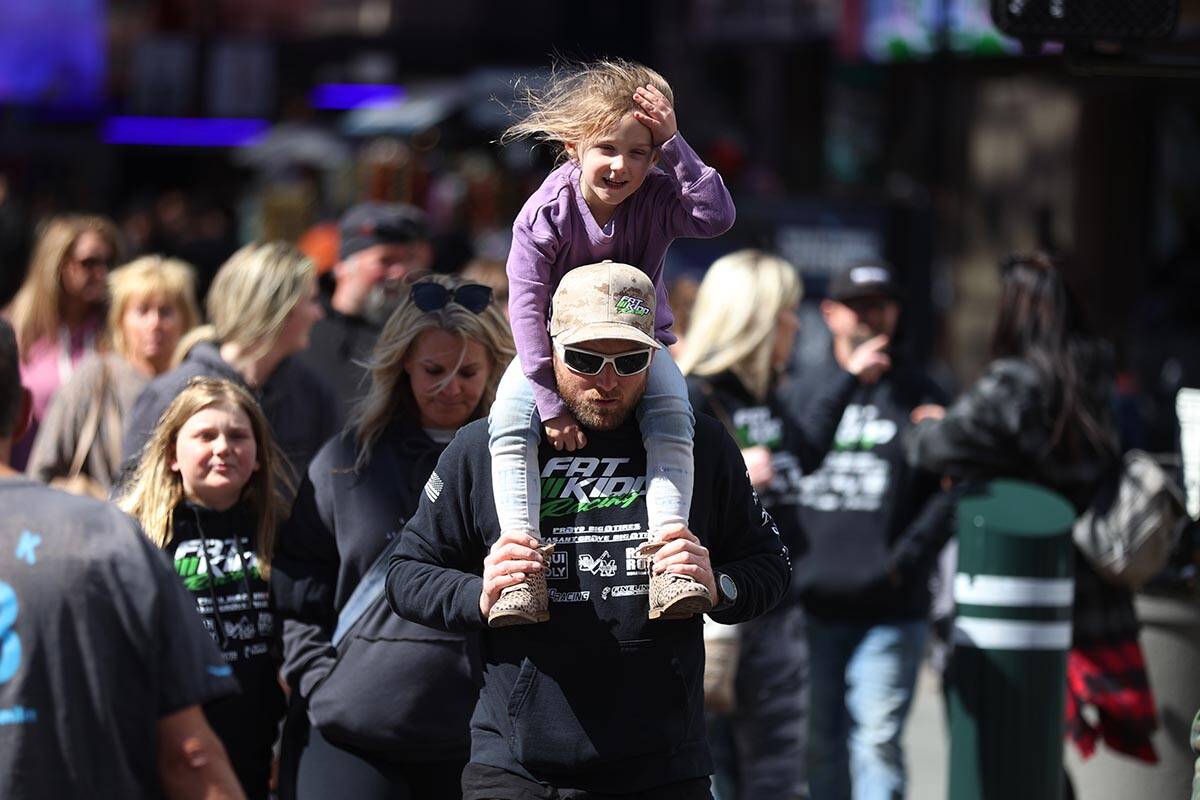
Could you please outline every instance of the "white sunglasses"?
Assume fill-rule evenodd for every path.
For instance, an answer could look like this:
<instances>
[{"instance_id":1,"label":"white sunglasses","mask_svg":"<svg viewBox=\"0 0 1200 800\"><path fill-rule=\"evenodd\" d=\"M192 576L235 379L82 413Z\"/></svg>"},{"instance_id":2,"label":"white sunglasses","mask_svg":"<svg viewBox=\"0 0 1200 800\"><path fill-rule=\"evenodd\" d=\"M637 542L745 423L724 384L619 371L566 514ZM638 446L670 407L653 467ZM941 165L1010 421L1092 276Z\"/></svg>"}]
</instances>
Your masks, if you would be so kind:
<instances>
[{"instance_id":1,"label":"white sunglasses","mask_svg":"<svg viewBox=\"0 0 1200 800\"><path fill-rule=\"evenodd\" d=\"M594 376L599 374L606 364L611 363L618 376L627 377L644 372L650 365L653 348L647 347L611 355L602 354L554 342L555 347L564 363L572 371L585 376Z\"/></svg>"}]
</instances>

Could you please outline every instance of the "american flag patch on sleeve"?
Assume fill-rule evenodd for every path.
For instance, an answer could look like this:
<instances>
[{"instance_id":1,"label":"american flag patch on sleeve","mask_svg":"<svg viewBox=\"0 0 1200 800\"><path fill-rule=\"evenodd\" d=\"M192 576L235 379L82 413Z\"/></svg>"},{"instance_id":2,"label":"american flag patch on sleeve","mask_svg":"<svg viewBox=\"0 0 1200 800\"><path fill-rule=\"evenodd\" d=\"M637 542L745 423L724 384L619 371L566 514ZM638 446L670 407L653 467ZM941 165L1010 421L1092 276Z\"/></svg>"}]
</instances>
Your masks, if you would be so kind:
<instances>
[{"instance_id":1,"label":"american flag patch on sleeve","mask_svg":"<svg viewBox=\"0 0 1200 800\"><path fill-rule=\"evenodd\" d=\"M435 472L431 474L424 488L424 492L431 502L436 502L444 486L442 479Z\"/></svg>"}]
</instances>

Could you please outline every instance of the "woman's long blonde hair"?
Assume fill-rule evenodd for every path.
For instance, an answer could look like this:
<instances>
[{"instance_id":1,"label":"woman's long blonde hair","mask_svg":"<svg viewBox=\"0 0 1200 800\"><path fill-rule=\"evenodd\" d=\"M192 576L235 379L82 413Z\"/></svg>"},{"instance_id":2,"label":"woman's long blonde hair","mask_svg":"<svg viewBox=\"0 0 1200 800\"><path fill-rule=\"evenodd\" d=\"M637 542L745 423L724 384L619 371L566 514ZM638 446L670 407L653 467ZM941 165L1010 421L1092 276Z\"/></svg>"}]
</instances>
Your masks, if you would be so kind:
<instances>
[{"instance_id":1,"label":"woman's long blonde hair","mask_svg":"<svg viewBox=\"0 0 1200 800\"><path fill-rule=\"evenodd\" d=\"M26 277L8 309L8 315L16 334L20 352L24 355L33 343L45 337L56 335L60 323L61 281L62 271L80 237L87 232L94 232L107 242L115 259L119 251L119 237L115 225L105 217L90 215L65 215L51 218L40 227Z\"/></svg>"},{"instance_id":2,"label":"woman's long blonde hair","mask_svg":"<svg viewBox=\"0 0 1200 800\"><path fill-rule=\"evenodd\" d=\"M802 295L802 285L795 267L780 257L760 251L747 249L728 254L712 264L700 285L678 365L685 375L711 376L731 370L755 397L765 399L773 377L771 359L774 348L778 313L798 305Z\"/></svg>"},{"instance_id":3,"label":"woman's long blonde hair","mask_svg":"<svg viewBox=\"0 0 1200 800\"><path fill-rule=\"evenodd\" d=\"M124 358L129 359L128 344L125 339L122 321L130 301L147 297L160 297L177 308L185 335L198 324L200 316L195 297L195 271L191 265L183 261L156 255L146 255L114 270L109 274L108 283L110 301L106 334L114 351Z\"/></svg>"},{"instance_id":4,"label":"woman's long blonde hair","mask_svg":"<svg viewBox=\"0 0 1200 800\"><path fill-rule=\"evenodd\" d=\"M467 340L473 340L483 345L491 359L491 371L479 403L470 419L478 419L489 412L501 376L515 354L511 331L495 300L478 315L451 301L440 310L424 312L409 297L395 310L383 328L367 364L371 380L369 390L352 413L350 426L354 430L357 447L356 469L361 470L370 460L373 447L398 412L417 418L418 408L404 363L413 342L426 330L439 329L458 336L465 346L459 360L465 357ZM452 291L467 282L453 276L431 275L419 281L437 283ZM453 377L453 370L446 379Z\"/></svg>"},{"instance_id":5,"label":"woman's long blonde hair","mask_svg":"<svg viewBox=\"0 0 1200 800\"><path fill-rule=\"evenodd\" d=\"M248 506L257 534L257 554L262 575L268 578L276 531L288 512L287 497L292 496L293 488L289 473L282 466L286 463L275 442L265 416L252 396L236 384L223 379L194 377L162 414L153 433L141 452L139 464L127 492L117 501L120 508L140 522L147 536L161 549L173 541L173 512L185 497L182 478L169 467L175 456L178 435L185 423L197 413L216 404L227 403L244 411L250 421L256 445L259 466L243 488L239 502Z\"/></svg>"},{"instance_id":6,"label":"woman's long blonde hair","mask_svg":"<svg viewBox=\"0 0 1200 800\"><path fill-rule=\"evenodd\" d=\"M254 360L267 354L274 345L290 312L311 290L315 276L315 268L311 261L291 244L278 242L252 243L239 249L221 266L212 283L207 299L208 324L196 328L178 344L173 361L177 365L196 344L202 341L236 344L247 359Z\"/></svg>"},{"instance_id":7,"label":"woman's long blonde hair","mask_svg":"<svg viewBox=\"0 0 1200 800\"><path fill-rule=\"evenodd\" d=\"M507 129L500 138L500 144L506 144L526 138L547 142L560 148L560 159L568 144L584 144L595 139L614 126L629 112L640 109L634 99L634 90L652 83L674 105L672 88L659 73L639 63L618 59L606 59L585 63L564 62L554 65L545 86L540 88L525 85L518 100L518 107L525 112L522 118Z\"/></svg>"}]
</instances>

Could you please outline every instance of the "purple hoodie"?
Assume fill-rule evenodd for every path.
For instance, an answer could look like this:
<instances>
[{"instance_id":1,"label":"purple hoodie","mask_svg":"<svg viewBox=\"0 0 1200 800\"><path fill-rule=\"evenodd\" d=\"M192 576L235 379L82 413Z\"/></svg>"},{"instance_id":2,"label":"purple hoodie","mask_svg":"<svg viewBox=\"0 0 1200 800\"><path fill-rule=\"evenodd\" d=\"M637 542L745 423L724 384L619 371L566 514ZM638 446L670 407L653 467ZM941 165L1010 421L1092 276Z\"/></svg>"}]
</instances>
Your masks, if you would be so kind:
<instances>
[{"instance_id":1,"label":"purple hoodie","mask_svg":"<svg viewBox=\"0 0 1200 800\"><path fill-rule=\"evenodd\" d=\"M733 201L716 169L706 166L678 132L661 146L658 165L650 170L642 186L616 208L608 234L597 225L579 188L580 167L569 161L553 171L522 208L513 226L513 240L506 267L510 285L509 311L516 347L524 373L530 381L542 421L567 412L558 394L552 367L552 351L547 329L550 300L562 276L571 269L609 259L643 269L656 285L656 336L666 345L676 341L670 330L673 321L662 273L666 249L676 237L712 238L730 229L736 216Z\"/></svg>"}]
</instances>

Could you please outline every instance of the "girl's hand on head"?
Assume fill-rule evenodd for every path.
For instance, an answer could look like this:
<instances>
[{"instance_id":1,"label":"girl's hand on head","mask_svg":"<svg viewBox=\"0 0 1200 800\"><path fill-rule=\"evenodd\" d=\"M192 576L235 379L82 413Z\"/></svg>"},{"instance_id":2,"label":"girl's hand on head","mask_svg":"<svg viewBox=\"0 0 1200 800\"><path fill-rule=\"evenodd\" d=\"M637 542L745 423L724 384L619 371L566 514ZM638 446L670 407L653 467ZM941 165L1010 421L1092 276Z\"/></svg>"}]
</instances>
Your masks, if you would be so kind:
<instances>
[{"instance_id":1,"label":"girl's hand on head","mask_svg":"<svg viewBox=\"0 0 1200 800\"><path fill-rule=\"evenodd\" d=\"M572 452L587 445L587 439L576 419L569 412L547 420L544 424L544 429L547 437L556 450L564 450Z\"/></svg>"},{"instance_id":2,"label":"girl's hand on head","mask_svg":"<svg viewBox=\"0 0 1200 800\"><path fill-rule=\"evenodd\" d=\"M651 131L653 147L658 147L673 136L678 130L674 109L670 101L654 86L648 84L644 87L638 87L633 97L642 110L633 112L636 119L647 127Z\"/></svg>"}]
</instances>

